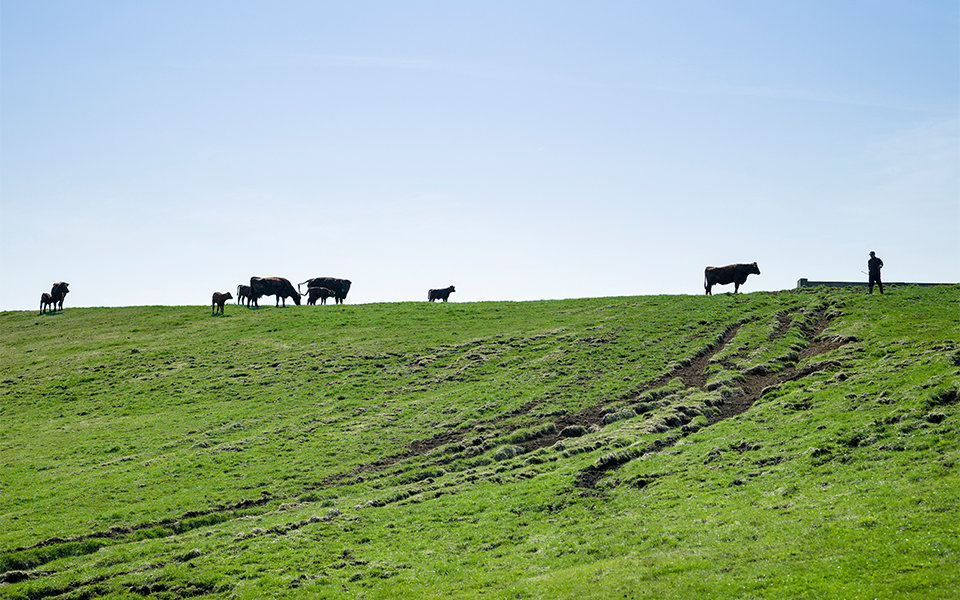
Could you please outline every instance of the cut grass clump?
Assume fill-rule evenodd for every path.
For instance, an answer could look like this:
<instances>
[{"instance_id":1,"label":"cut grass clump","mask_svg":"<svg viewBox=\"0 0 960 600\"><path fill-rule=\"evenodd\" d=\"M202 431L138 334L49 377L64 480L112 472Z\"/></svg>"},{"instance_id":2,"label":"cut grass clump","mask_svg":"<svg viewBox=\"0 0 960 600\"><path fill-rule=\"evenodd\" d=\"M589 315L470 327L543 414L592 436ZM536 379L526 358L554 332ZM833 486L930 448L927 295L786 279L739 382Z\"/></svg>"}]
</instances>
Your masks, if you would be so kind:
<instances>
[{"instance_id":1,"label":"cut grass clump","mask_svg":"<svg viewBox=\"0 0 960 600\"><path fill-rule=\"evenodd\" d=\"M618 421L634 418L638 416L638 414L633 408L626 408L607 414L603 417L603 423L608 425Z\"/></svg>"},{"instance_id":2,"label":"cut grass clump","mask_svg":"<svg viewBox=\"0 0 960 600\"><path fill-rule=\"evenodd\" d=\"M926 401L926 405L930 408L955 405L960 403L960 390L956 387L942 387L933 391Z\"/></svg>"},{"instance_id":3,"label":"cut grass clump","mask_svg":"<svg viewBox=\"0 0 960 600\"><path fill-rule=\"evenodd\" d=\"M523 429L514 432L508 436L503 441L507 444L518 444L546 436L555 434L557 430L555 423L549 423L532 428Z\"/></svg>"},{"instance_id":4,"label":"cut grass clump","mask_svg":"<svg viewBox=\"0 0 960 600\"><path fill-rule=\"evenodd\" d=\"M560 432L560 437L571 438L580 437L587 434L588 432L587 428L579 425L571 425L565 427Z\"/></svg>"},{"instance_id":5,"label":"cut grass clump","mask_svg":"<svg viewBox=\"0 0 960 600\"><path fill-rule=\"evenodd\" d=\"M494 452L492 457L494 461L499 462L511 459L525 452L525 450L522 446L514 445L505 445L500 447Z\"/></svg>"}]
</instances>

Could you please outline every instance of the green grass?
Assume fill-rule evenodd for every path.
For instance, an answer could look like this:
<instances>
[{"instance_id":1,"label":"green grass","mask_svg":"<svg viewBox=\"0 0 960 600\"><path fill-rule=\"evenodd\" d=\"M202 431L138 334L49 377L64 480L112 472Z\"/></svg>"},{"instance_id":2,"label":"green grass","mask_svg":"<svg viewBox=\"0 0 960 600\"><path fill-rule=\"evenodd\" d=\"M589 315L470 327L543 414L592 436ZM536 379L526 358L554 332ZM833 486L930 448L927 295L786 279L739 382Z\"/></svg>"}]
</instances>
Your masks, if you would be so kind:
<instances>
[{"instance_id":1,"label":"green grass","mask_svg":"<svg viewBox=\"0 0 960 600\"><path fill-rule=\"evenodd\" d=\"M52 315L0 312L0 597L416 598L951 598L960 587L960 402L960 287L892 288L883 296L840 289L732 295L635 297L513 303L412 303L228 310L214 318L204 306L71 309ZM727 412L745 393L756 402L740 415Z\"/></svg>"}]
</instances>

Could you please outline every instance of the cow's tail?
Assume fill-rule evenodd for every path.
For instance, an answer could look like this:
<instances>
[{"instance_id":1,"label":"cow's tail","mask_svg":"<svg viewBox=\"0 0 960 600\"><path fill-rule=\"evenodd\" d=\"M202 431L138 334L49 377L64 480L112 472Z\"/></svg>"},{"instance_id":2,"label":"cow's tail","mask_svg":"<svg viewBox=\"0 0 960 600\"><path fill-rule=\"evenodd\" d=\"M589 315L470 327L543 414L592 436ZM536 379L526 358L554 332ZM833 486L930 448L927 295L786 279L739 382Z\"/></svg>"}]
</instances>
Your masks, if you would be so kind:
<instances>
[{"instance_id":1,"label":"cow's tail","mask_svg":"<svg viewBox=\"0 0 960 600\"><path fill-rule=\"evenodd\" d=\"M298 282L297 289L299 293L300 291L300 286L304 284L309 282L309 280L307 280L307 281L299 283Z\"/></svg>"}]
</instances>

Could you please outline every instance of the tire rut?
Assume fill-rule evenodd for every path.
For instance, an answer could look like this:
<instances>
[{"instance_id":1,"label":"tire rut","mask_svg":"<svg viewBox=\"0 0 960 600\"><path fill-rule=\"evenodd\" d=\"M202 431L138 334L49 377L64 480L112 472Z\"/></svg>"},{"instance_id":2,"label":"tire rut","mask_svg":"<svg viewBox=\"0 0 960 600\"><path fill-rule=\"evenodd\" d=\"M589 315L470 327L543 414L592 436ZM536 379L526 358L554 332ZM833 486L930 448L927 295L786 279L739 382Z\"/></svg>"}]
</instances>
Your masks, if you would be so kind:
<instances>
[{"instance_id":1,"label":"tire rut","mask_svg":"<svg viewBox=\"0 0 960 600\"><path fill-rule=\"evenodd\" d=\"M742 393L724 400L716 406L720 411L709 417L704 428L746 412L767 391L777 386L806 377L823 369L826 363L817 363L800 368L793 366L783 370L771 373L762 368L752 368L742 373L742 379L739 383ZM674 445L681 439L704 427L690 429L682 428L662 439L653 441L644 449L620 454L602 461L583 470L577 475L576 486L583 488L594 488L605 475L630 461L644 454L661 451ZM804 332L808 345L798 355L797 364L848 344L856 339L835 336L827 337L821 336L832 320L825 310L818 310L814 325ZM722 349L735 336L736 331L723 336L718 348L706 354L707 358L693 361L682 376L685 387L693 387L705 390L708 377L705 370L710 358ZM771 336L781 337L787 333L782 324L789 322L789 314L780 314L778 318L778 325ZM829 361L830 366L838 366L837 361ZM657 381L669 381L668 375Z\"/></svg>"}]
</instances>

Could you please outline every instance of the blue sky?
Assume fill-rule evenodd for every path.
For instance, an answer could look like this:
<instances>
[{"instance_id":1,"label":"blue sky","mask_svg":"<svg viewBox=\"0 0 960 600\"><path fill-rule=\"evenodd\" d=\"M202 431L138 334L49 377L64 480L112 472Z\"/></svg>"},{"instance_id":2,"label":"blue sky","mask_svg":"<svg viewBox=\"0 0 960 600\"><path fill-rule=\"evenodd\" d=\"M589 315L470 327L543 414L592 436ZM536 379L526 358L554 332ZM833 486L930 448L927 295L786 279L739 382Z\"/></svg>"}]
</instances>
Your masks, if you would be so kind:
<instances>
[{"instance_id":1,"label":"blue sky","mask_svg":"<svg viewBox=\"0 0 960 600\"><path fill-rule=\"evenodd\" d=\"M799 278L858 280L871 249L885 260L885 280L960 281L955 241L960 237L960 9L956 1L617 1L349 2L293 1L165 2L0 1L0 303L0 310L34 309L54 280L72 284L65 306L207 304L213 291L230 291L253 275L286 277L295 283L320 275L352 279L349 303L424 300L428 288L456 285L453 302L701 292L704 266L757 261L763 274L748 281L745 291L791 289Z\"/></svg>"}]
</instances>

